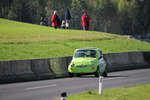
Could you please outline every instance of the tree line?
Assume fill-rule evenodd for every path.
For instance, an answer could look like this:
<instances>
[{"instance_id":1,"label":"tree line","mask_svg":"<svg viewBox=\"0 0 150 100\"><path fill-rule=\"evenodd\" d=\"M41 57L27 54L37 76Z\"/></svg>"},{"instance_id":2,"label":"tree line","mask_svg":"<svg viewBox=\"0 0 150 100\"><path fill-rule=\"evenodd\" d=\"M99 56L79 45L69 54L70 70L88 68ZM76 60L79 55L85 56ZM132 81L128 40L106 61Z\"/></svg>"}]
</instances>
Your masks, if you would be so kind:
<instances>
[{"instance_id":1,"label":"tree line","mask_svg":"<svg viewBox=\"0 0 150 100\"><path fill-rule=\"evenodd\" d=\"M2 18L9 19L17 21L26 22L28 23L39 24L41 16L46 17L48 21L49 26L51 26L51 16L53 15L53 11L56 10L61 20L65 20L65 14L68 6L72 18L69 22L69 28L72 29L76 29L81 30L82 28L81 16L82 16L84 12L87 12L91 19L90 22L90 30L97 31L119 34L127 34L136 35L134 34L143 35L150 35L150 0L0 0L0 17Z\"/></svg>"}]
</instances>

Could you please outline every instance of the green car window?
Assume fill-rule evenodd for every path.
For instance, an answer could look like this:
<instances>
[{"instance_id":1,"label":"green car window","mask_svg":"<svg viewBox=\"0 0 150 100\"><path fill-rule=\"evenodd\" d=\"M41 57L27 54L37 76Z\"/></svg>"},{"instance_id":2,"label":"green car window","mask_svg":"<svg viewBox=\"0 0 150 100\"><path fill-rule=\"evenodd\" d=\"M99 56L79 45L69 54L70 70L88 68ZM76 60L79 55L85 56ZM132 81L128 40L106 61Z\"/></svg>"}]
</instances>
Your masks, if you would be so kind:
<instances>
[{"instance_id":1,"label":"green car window","mask_svg":"<svg viewBox=\"0 0 150 100\"><path fill-rule=\"evenodd\" d=\"M94 50L77 50L74 55L74 58L85 57L90 57L95 58L96 56L96 51Z\"/></svg>"}]
</instances>

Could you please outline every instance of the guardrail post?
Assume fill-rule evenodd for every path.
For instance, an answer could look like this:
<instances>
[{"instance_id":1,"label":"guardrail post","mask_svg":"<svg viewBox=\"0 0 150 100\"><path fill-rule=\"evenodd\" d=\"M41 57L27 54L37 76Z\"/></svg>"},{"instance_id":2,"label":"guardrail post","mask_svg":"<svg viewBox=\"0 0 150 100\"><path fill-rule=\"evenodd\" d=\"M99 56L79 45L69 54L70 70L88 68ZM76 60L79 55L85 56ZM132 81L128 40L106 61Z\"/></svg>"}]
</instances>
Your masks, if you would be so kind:
<instances>
[{"instance_id":1,"label":"guardrail post","mask_svg":"<svg viewBox=\"0 0 150 100\"><path fill-rule=\"evenodd\" d=\"M67 97L67 93L65 92L63 93L61 93L61 100L67 100L66 97Z\"/></svg>"},{"instance_id":2,"label":"guardrail post","mask_svg":"<svg viewBox=\"0 0 150 100\"><path fill-rule=\"evenodd\" d=\"M99 94L102 94L103 90L103 76L101 75L99 75Z\"/></svg>"}]
</instances>

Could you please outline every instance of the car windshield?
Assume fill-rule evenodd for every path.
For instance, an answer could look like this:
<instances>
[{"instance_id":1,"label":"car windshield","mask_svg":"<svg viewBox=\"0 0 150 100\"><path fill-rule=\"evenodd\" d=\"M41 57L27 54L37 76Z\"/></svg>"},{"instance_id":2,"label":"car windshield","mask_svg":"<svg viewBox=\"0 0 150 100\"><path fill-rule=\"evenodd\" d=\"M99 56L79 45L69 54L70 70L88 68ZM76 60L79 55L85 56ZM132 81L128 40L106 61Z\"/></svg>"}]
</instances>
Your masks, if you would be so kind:
<instances>
[{"instance_id":1,"label":"car windshield","mask_svg":"<svg viewBox=\"0 0 150 100\"><path fill-rule=\"evenodd\" d=\"M95 58L96 56L96 51L94 50L77 50L74 55L74 58L83 57L90 57Z\"/></svg>"}]
</instances>

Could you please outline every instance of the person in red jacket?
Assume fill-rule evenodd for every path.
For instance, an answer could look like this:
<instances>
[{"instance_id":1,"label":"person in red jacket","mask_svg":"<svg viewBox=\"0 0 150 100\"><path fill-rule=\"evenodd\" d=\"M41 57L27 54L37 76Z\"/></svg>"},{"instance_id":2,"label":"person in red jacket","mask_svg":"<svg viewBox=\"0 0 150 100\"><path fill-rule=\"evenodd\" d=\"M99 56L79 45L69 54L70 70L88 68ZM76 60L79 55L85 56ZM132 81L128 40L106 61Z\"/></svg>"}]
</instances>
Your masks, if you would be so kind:
<instances>
[{"instance_id":1,"label":"person in red jacket","mask_svg":"<svg viewBox=\"0 0 150 100\"><path fill-rule=\"evenodd\" d=\"M85 12L83 16L82 17L82 24L83 28L85 31L89 30L90 21L90 17L88 16L86 12Z\"/></svg>"},{"instance_id":2,"label":"person in red jacket","mask_svg":"<svg viewBox=\"0 0 150 100\"><path fill-rule=\"evenodd\" d=\"M52 28L53 26L56 30L59 25L60 27L60 20L58 16L57 15L57 11L54 11L54 13L51 19L52 23Z\"/></svg>"}]
</instances>

